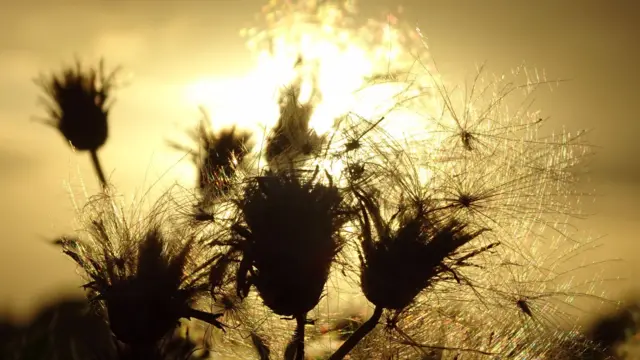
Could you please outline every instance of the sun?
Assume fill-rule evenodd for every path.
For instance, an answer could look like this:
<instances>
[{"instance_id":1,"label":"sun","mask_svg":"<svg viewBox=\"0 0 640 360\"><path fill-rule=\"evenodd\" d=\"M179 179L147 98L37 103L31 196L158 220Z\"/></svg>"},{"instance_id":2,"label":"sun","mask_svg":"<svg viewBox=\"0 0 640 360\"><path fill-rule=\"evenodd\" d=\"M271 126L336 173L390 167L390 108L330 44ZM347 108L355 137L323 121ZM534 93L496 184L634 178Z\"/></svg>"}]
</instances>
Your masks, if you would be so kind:
<instances>
[{"instance_id":1,"label":"sun","mask_svg":"<svg viewBox=\"0 0 640 360\"><path fill-rule=\"evenodd\" d=\"M378 21L370 20L359 25L353 23L353 9L349 8L349 3L302 1L296 3L273 1L262 10L265 23L259 28L242 29L241 33L254 55L253 67L244 76L228 79L202 77L189 83L184 91L186 101L190 104L204 107L209 111L213 129L234 126L247 129L258 135L265 135L277 123L280 112L278 101L279 95L295 82L300 83L300 92L297 97L298 103L311 103L314 109L308 125L316 134L334 138L333 147L343 146L345 139L339 139L345 132L337 126L346 118L375 123L384 133L394 138L405 139L418 134L423 137L430 132L425 127L424 114L417 113L410 102L421 101L421 108L425 109L424 102L436 103L419 93L429 85L415 81L409 88L407 78L412 76L410 64L416 61L409 46L411 40L406 37L407 29L400 29L394 16ZM342 172L344 164L321 160L323 165L331 174ZM412 42L424 53L425 49L416 37ZM254 152L260 152L259 143Z\"/></svg>"},{"instance_id":2,"label":"sun","mask_svg":"<svg viewBox=\"0 0 640 360\"><path fill-rule=\"evenodd\" d=\"M222 85L218 79L212 78L201 78L190 83L185 87L184 94L185 100L191 104L199 104L203 105L215 99L215 97L220 95Z\"/></svg>"},{"instance_id":3,"label":"sun","mask_svg":"<svg viewBox=\"0 0 640 360\"><path fill-rule=\"evenodd\" d=\"M185 102L191 106L204 108L210 115L212 129L217 130L234 126L256 132L262 131L277 119L278 111L277 103L274 102L273 90L267 88L268 83L252 75L241 78L202 77L186 84L183 91Z\"/></svg>"}]
</instances>

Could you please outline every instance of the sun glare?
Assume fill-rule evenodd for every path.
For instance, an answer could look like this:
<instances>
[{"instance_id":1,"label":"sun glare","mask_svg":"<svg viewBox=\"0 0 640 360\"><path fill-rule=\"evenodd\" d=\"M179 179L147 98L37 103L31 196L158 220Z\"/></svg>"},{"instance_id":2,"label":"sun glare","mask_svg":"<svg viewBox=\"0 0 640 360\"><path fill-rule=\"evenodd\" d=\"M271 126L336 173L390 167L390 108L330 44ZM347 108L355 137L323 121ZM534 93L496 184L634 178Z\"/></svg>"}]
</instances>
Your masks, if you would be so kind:
<instances>
[{"instance_id":1,"label":"sun glare","mask_svg":"<svg viewBox=\"0 0 640 360\"><path fill-rule=\"evenodd\" d=\"M308 125L317 133L331 139L325 150L338 152L344 150L345 144L370 124L375 124L376 131L363 130L378 150L380 143L403 142L400 147L411 157L403 166L414 169L418 181L436 191L446 190L452 193L442 198L447 201L456 193L468 192L470 186L483 188L484 202L495 201L500 196L506 197L497 216L504 216L517 206L528 205L532 199L541 199L562 210L562 204L549 200L555 180L575 155L552 153L543 144L537 133L541 121L538 113L529 111L528 96L539 86L547 83L542 79L531 79L525 70L512 75L527 77L522 86L505 78L484 78L480 68L476 78L465 87L445 86L434 66L420 30L404 26L394 17L358 22L351 3L325 2L320 5L313 1L288 2L272 1L259 17L265 23L240 31L254 55L254 66L244 77L229 79L202 78L191 83L185 90L186 101L208 108L213 129L235 126L252 131L259 138L276 125L280 115L279 98L293 83L300 86L296 101L311 104L313 111ZM340 178L346 165L338 158L322 158L315 162L336 178ZM524 110L508 111L505 100L508 96L524 92L525 101L521 105ZM536 207L521 223L513 222L518 229L528 229L539 220ZM550 173L547 185L532 169L545 169L558 166L557 174ZM571 140L557 138L544 139L571 151ZM253 152L258 155L264 143L256 140ZM519 194L505 196L506 189ZM360 130L348 130L360 123ZM548 158L554 163L538 163ZM461 209L470 205L462 200ZM369 154L378 159L386 157Z\"/></svg>"},{"instance_id":2,"label":"sun glare","mask_svg":"<svg viewBox=\"0 0 640 360\"><path fill-rule=\"evenodd\" d=\"M201 78L187 85L184 92L186 102L195 107L202 106L211 114L211 124L214 130L235 126L254 131L264 131L264 127L271 127L278 115L278 107L274 100L273 91L267 88L268 82L265 78L254 77L227 79L211 78ZM268 71L263 74L268 76Z\"/></svg>"},{"instance_id":3,"label":"sun glare","mask_svg":"<svg viewBox=\"0 0 640 360\"><path fill-rule=\"evenodd\" d=\"M410 59L412 51L396 26L395 17L379 21L370 20L359 26L353 24L350 4L325 4L321 6L302 1L295 5L288 2L273 1L262 10L267 23L262 29L253 28L241 30L241 35L247 39L247 44L255 55L255 66L243 78L229 79L198 79L185 88L186 99L190 104L201 105L209 110L213 129L233 125L262 133L276 125L279 116L278 95L296 81L302 85L297 101L301 103L312 103L314 108L309 125L318 135L327 135L336 130L336 121L352 113L364 120L373 122L384 117L379 127L392 136L403 139L415 133L425 134L423 121L418 121L418 114L401 105L413 92L407 87L405 79L393 79L391 74L415 59ZM287 7L315 7L314 11L296 11ZM373 80L382 77L389 77L382 81Z\"/></svg>"}]
</instances>

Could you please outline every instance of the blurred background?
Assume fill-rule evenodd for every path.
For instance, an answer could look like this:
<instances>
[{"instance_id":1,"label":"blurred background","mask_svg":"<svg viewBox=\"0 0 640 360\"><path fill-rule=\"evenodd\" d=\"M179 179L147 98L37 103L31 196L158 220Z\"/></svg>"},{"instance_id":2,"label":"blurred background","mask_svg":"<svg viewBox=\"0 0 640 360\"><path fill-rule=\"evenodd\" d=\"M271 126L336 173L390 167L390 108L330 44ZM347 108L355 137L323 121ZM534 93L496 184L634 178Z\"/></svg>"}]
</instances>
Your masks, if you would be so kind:
<instances>
[{"instance_id":1,"label":"blurred background","mask_svg":"<svg viewBox=\"0 0 640 360\"><path fill-rule=\"evenodd\" d=\"M70 192L82 200L83 186L90 195L98 189L87 154L73 154L60 135L53 129L33 121L46 113L36 102L40 92L32 80L40 74L55 71L78 58L92 62L104 55L107 67L122 65L129 84L117 93L111 116L109 141L101 151L103 165L120 193L141 197L150 186L159 190L176 181L191 182L195 174L187 158L167 147L165 141L183 133L200 119L198 105L203 102L215 116L217 107L227 109L220 115L233 114L233 106L250 106L242 96L247 89L232 82L253 68L255 62L238 32L251 24L265 1L253 0L119 0L29 1L4 3L0 15L0 276L0 310L17 318L29 317L39 304L65 295L81 294L74 264L46 242L74 229L74 210ZM597 190L595 201L583 205L592 215L579 226L597 236L604 235L598 258L621 259L609 271L605 287L611 298L623 298L640 289L635 277L640 270L640 246L636 237L640 230L640 121L635 107L640 99L640 3L631 0L563 2L553 0L513 1L367 0L361 4L360 17L381 17L403 5L401 20L420 27L428 39L431 52L444 76L450 80L471 78L477 64L485 62L491 73L503 73L522 63L544 70L549 78L572 79L550 93L541 92L536 105L552 116L551 123L571 129L590 129L589 139L597 148L591 167L590 181L579 185L588 190Z\"/></svg>"}]
</instances>

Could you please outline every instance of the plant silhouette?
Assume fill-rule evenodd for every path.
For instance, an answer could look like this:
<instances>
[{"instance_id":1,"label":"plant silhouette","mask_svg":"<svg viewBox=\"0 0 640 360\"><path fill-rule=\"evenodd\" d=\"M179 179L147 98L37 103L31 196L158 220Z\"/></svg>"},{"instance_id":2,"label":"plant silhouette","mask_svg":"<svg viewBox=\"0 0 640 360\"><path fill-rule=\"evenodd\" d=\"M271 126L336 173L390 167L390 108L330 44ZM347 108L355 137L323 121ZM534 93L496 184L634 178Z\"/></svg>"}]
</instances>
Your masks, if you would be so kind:
<instances>
[{"instance_id":1,"label":"plant silhouette","mask_svg":"<svg viewBox=\"0 0 640 360\"><path fill-rule=\"evenodd\" d=\"M202 109L203 118L198 128L189 134L197 145L197 149L193 150L178 143L170 142L170 146L178 150L191 153L193 161L198 169L198 188L202 191L212 192L206 196L216 197L228 191L235 175L237 167L241 165L249 151L251 138L251 132L238 130L235 126L215 133L211 128L211 121L205 109Z\"/></svg>"},{"instance_id":2,"label":"plant silhouette","mask_svg":"<svg viewBox=\"0 0 640 360\"><path fill-rule=\"evenodd\" d=\"M193 242L193 235L176 233L162 226L167 221L162 219L161 202L146 219L149 223L132 226L126 218L120 217L116 205L108 195L103 194L88 203L85 211L87 215L89 240L84 242L76 238L63 237L56 241L65 253L83 269L89 281L83 286L88 292L89 299L107 319L111 330L118 341L130 347L130 351L142 356L157 356L154 352L158 343L173 333L181 318L196 318L222 329L223 325L217 320L220 314L213 314L195 309L192 305L198 296L209 291L209 284L203 280L208 273L198 270L198 266L191 266L195 272L189 272Z\"/></svg>"},{"instance_id":3,"label":"plant silhouette","mask_svg":"<svg viewBox=\"0 0 640 360\"><path fill-rule=\"evenodd\" d=\"M110 73L105 73L104 61L100 61L99 65L94 68L83 69L81 62L77 61L75 67L66 67L60 74L49 76L42 75L35 81L44 91L47 98L43 98L49 117L43 122L58 129L63 136L74 149L89 152L96 172L102 187L107 187L107 180L96 152L106 143L108 136L108 120L111 96L114 86L118 68Z\"/></svg>"},{"instance_id":4,"label":"plant silhouette","mask_svg":"<svg viewBox=\"0 0 640 360\"><path fill-rule=\"evenodd\" d=\"M557 325L556 318L568 318L565 307L581 295L600 301L586 284L582 294L573 281L569 290L561 277L563 258L548 260L543 253L575 254L586 246L572 237L570 221L580 194L571 187L576 178L572 170L591 150L580 134L540 135L541 113L526 110L509 113L508 97L522 95L526 102L537 88L549 81L529 78L526 71L514 72L516 80L499 77L485 81L481 68L461 101L420 51L408 50L424 44L421 32L410 29L392 45L401 48L393 66L388 59L355 81L347 81L365 65L344 72L322 65L322 56L333 51L285 51L276 47L299 35L302 44L327 35L338 49L360 46L374 60L390 48L383 42L391 23L371 21L357 28L349 6L332 2L273 2L265 7L265 31L254 33L254 42L291 56L293 75L279 80L274 104L280 111L264 135L234 127L215 130L204 108L202 121L190 134L195 146L169 142L171 148L191 153L198 183L176 195L177 187L170 188L148 209L122 206L100 167L97 152L107 140L108 100L113 89L115 72L105 76L102 61L97 69L67 68L61 75L42 78L40 83L50 98L48 122L57 128L75 149L90 152L103 190L80 208L81 232L59 237L55 242L81 269L93 319L109 341L105 350L86 344L100 354L70 354L70 358L159 359L218 358L303 360L308 359L597 359L613 343L597 329L588 334ZM322 105L343 97L353 100L368 93L387 95L332 113ZM346 299L365 303L356 320L339 307ZM185 327L205 334L197 341L176 335ZM316 129L318 118L331 125L326 132ZM5 325L7 335L19 331Z\"/></svg>"},{"instance_id":5,"label":"plant silhouette","mask_svg":"<svg viewBox=\"0 0 640 360\"><path fill-rule=\"evenodd\" d=\"M1 352L3 359L12 360L37 359L41 360L66 359L111 360L130 358L132 354L124 353L114 345L109 327L98 314L94 312L85 300L73 298L64 298L42 307L27 324L19 324L3 319L3 325L8 331L3 332ZM206 359L198 345L189 338L189 334L181 335L176 333L167 340L162 346L160 359Z\"/></svg>"}]
</instances>

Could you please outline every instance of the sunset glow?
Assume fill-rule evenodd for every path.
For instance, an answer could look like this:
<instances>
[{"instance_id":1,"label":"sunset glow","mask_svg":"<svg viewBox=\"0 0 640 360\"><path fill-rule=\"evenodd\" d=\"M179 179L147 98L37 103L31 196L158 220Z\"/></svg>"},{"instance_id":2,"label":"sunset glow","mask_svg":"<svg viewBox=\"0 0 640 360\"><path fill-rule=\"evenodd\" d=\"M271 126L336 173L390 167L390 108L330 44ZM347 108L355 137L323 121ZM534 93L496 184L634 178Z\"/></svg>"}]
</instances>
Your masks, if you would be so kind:
<instances>
[{"instance_id":1,"label":"sunset glow","mask_svg":"<svg viewBox=\"0 0 640 360\"><path fill-rule=\"evenodd\" d=\"M199 79L189 84L185 90L186 101L193 105L202 105L210 111L213 128L235 125L262 134L276 124L279 114L278 95L294 82L299 81L302 87L297 102L315 104L309 125L319 135L331 136L340 131L336 122L345 117L372 122L384 117L378 127L394 138L406 138L414 134L426 135L424 116L402 104L429 86L424 83L407 87L407 80L412 74L406 72L410 64L415 61L414 54L426 54L426 49L418 39L418 32L397 28L397 19L391 15L378 21L370 20L359 25L354 22L354 10L350 2L341 5L337 2L320 5L303 1L295 5L288 2L273 1L262 10L265 21L262 28L243 29L241 33L254 55L255 67L242 78L220 80L212 79ZM332 173L343 166L334 162L330 165L325 161ZM423 110L429 107L424 96L420 96ZM406 34L415 35L411 40ZM435 102L428 100L435 108Z\"/></svg>"},{"instance_id":2,"label":"sunset glow","mask_svg":"<svg viewBox=\"0 0 640 360\"><path fill-rule=\"evenodd\" d=\"M553 100L571 114L548 105L546 95L558 84L520 60L508 59L513 68L503 68L510 54L527 57L529 63L549 66L524 50L562 54L538 28L533 30L541 44L533 48L533 38L515 32L539 5L526 9L446 6L414 2L404 11L390 3L350 0L263 0L264 7L252 9L235 2L164 2L153 6L115 5L109 19L100 20L107 7L69 8L69 22L90 19L78 40L52 23L43 28L31 69L44 68L37 82L49 128L9 125L4 158L8 240L23 239L38 232L75 266L80 277L71 284L84 292L82 317L49 323L49 306L33 318L36 332L15 322L11 342L21 355L69 345L69 356L52 353L55 358L96 358L75 353L86 340L87 353L102 350L92 339L76 337L92 331L113 346L113 356L143 358L316 359L572 359L610 347L596 343L600 325L581 328L583 321L611 304L605 291L614 273L598 233L581 221L597 209L581 207L594 194L590 184L581 183L595 148L571 120L582 107L564 99ZM44 73L54 56L52 39L63 39L59 53L84 43L106 52L107 70L118 65L136 72L135 84L101 75L103 61L81 67L71 63ZM8 275L31 271L34 283L63 264L47 263L26 240L20 253L9 252ZM6 118L20 118L20 87L27 77L13 75L9 78ZM97 316L101 329L68 331L64 325ZM8 276L8 293L27 291L28 278ZM17 71L31 43L25 41L8 64ZM44 16L21 22L17 35L51 19ZM634 212L621 207L615 216L632 219ZM18 256L34 263L20 270L16 267ZM547 30L563 41L560 27ZM561 74L566 70L547 68L548 74ZM173 354L178 347L191 355ZM95 311L86 312L86 299ZM634 236L617 232L624 240Z\"/></svg>"}]
</instances>

